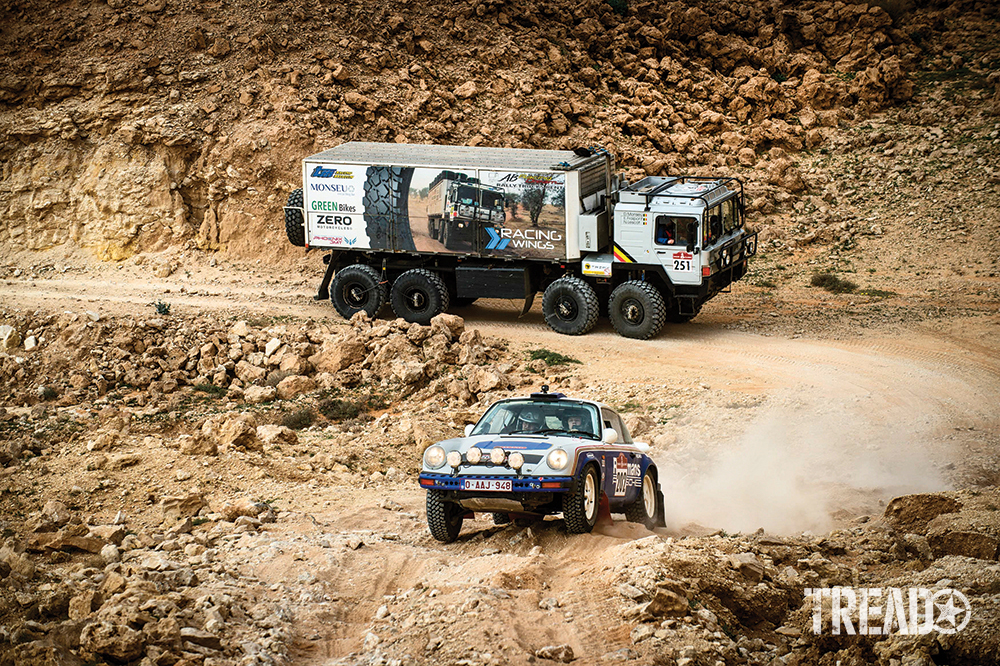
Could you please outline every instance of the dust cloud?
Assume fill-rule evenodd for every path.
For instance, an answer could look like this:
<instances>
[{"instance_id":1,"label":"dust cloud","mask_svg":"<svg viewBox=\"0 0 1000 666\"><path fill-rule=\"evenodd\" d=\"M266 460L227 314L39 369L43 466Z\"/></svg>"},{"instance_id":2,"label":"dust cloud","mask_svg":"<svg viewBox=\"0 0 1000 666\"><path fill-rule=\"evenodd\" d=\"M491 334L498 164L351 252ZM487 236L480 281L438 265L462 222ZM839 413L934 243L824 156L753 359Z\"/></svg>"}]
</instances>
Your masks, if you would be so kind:
<instances>
[{"instance_id":1,"label":"dust cloud","mask_svg":"<svg viewBox=\"0 0 1000 666\"><path fill-rule=\"evenodd\" d=\"M677 446L655 456L664 493L668 529L705 528L747 533L762 528L769 534L824 533L834 527L835 517L880 514L887 499L905 493L938 491L950 488L939 470L942 455L934 450L931 421L889 409L878 413L868 404L831 404L827 396L800 390L791 395L774 397L743 425L733 417L701 429L682 429Z\"/></svg>"}]
</instances>

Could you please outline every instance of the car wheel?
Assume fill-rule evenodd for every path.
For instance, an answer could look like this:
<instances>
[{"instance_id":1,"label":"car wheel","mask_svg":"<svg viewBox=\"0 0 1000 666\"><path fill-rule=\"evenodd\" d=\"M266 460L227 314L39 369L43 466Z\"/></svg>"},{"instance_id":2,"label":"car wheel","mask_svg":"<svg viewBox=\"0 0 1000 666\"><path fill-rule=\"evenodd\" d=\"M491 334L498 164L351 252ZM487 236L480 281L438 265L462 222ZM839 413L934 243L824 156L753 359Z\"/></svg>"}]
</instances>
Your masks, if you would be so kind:
<instances>
[{"instance_id":1,"label":"car wheel","mask_svg":"<svg viewBox=\"0 0 1000 666\"><path fill-rule=\"evenodd\" d=\"M597 521L598 510L600 499L600 486L597 471L593 465L588 465L573 492L563 496L563 512L568 532L577 534L591 532Z\"/></svg>"},{"instance_id":2,"label":"car wheel","mask_svg":"<svg viewBox=\"0 0 1000 666\"><path fill-rule=\"evenodd\" d=\"M449 295L446 285L439 275L426 269L412 269L399 276L392 285L390 299L393 311L408 322L414 322L424 325L429 325L431 319L449 308Z\"/></svg>"},{"instance_id":3,"label":"car wheel","mask_svg":"<svg viewBox=\"0 0 1000 666\"><path fill-rule=\"evenodd\" d=\"M377 270L369 266L360 264L354 264L337 271L330 288L330 298L339 314L348 319L359 311L364 311L368 316L373 318L386 302L386 289Z\"/></svg>"},{"instance_id":4,"label":"car wheel","mask_svg":"<svg viewBox=\"0 0 1000 666\"><path fill-rule=\"evenodd\" d=\"M609 317L616 332L625 337L644 340L654 337L662 329L666 315L666 305L660 292L651 283L634 280L625 282L617 287L612 293L609 300Z\"/></svg>"},{"instance_id":5,"label":"car wheel","mask_svg":"<svg viewBox=\"0 0 1000 666\"><path fill-rule=\"evenodd\" d=\"M625 507L625 515L628 521L636 523L641 523L651 530L657 525L658 496L656 480L652 468L647 468L643 478L639 494L633 502Z\"/></svg>"},{"instance_id":6,"label":"car wheel","mask_svg":"<svg viewBox=\"0 0 1000 666\"><path fill-rule=\"evenodd\" d=\"M569 335L580 335L589 331L596 323L599 312L599 303L594 289L580 278L572 277L564 277L556 280L547 287L543 296L543 312L546 323L556 332Z\"/></svg>"},{"instance_id":7,"label":"car wheel","mask_svg":"<svg viewBox=\"0 0 1000 666\"><path fill-rule=\"evenodd\" d=\"M446 543L451 543L457 540L463 523L464 511L460 506L452 502L445 501L443 492L436 490L428 490L426 500L426 510L428 527L432 535L436 540Z\"/></svg>"},{"instance_id":8,"label":"car wheel","mask_svg":"<svg viewBox=\"0 0 1000 666\"><path fill-rule=\"evenodd\" d=\"M301 247L305 246L305 234L304 221L302 212L303 204L303 190L299 188L292 191L289 196L287 202L288 209L284 211L286 230L286 234L290 243L296 246Z\"/></svg>"}]
</instances>

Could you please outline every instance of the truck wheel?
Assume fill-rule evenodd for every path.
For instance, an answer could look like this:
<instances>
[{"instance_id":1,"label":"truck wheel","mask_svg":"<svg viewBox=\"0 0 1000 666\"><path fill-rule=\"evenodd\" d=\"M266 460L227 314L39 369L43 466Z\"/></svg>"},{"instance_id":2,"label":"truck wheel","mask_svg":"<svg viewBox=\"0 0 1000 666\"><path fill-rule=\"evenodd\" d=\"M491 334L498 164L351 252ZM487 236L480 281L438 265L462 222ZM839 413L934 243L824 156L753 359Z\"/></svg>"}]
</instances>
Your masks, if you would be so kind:
<instances>
[{"instance_id":1,"label":"truck wheel","mask_svg":"<svg viewBox=\"0 0 1000 666\"><path fill-rule=\"evenodd\" d=\"M301 210L292 210L286 209L284 212L287 238L292 244L299 247L305 247L305 229L303 215ZM287 206L291 208L302 209L304 204L303 195L303 190L299 188L292 191L288 197Z\"/></svg>"},{"instance_id":2,"label":"truck wheel","mask_svg":"<svg viewBox=\"0 0 1000 666\"><path fill-rule=\"evenodd\" d=\"M428 490L426 500L426 511L428 527L432 535L436 540L446 543L451 543L458 539L464 518L464 510L457 504L445 501L443 492L438 490Z\"/></svg>"},{"instance_id":3,"label":"truck wheel","mask_svg":"<svg viewBox=\"0 0 1000 666\"><path fill-rule=\"evenodd\" d=\"M391 306L396 315L411 323L415 322L424 325L429 325L431 319L447 309L449 305L449 294L444 281L434 272L424 269L412 269L399 276L392 285L390 296Z\"/></svg>"},{"instance_id":4,"label":"truck wheel","mask_svg":"<svg viewBox=\"0 0 1000 666\"><path fill-rule=\"evenodd\" d=\"M366 229L372 249L415 250L408 212L409 187L413 172L413 168L389 167L368 167L366 171L366 181L363 200Z\"/></svg>"},{"instance_id":5,"label":"truck wheel","mask_svg":"<svg viewBox=\"0 0 1000 666\"><path fill-rule=\"evenodd\" d=\"M563 512L568 532L576 534L591 532L597 521L598 510L600 499L600 486L597 472L593 465L588 465L578 482L574 491L563 496Z\"/></svg>"},{"instance_id":6,"label":"truck wheel","mask_svg":"<svg viewBox=\"0 0 1000 666\"><path fill-rule=\"evenodd\" d=\"M374 318L386 301L386 287L381 281L378 271L370 266L359 264L354 264L337 271L330 288L330 298L339 314L347 319L362 310L370 317Z\"/></svg>"},{"instance_id":7,"label":"truck wheel","mask_svg":"<svg viewBox=\"0 0 1000 666\"><path fill-rule=\"evenodd\" d=\"M633 280L622 283L612 293L609 300L609 317L616 332L624 337L644 340L654 337L661 329L665 321L666 307L663 297L653 285L647 282Z\"/></svg>"},{"instance_id":8,"label":"truck wheel","mask_svg":"<svg viewBox=\"0 0 1000 666\"><path fill-rule=\"evenodd\" d=\"M624 512L627 520L636 523L641 523L650 530L657 526L658 496L656 481L652 469L648 467L643 477L639 494L633 502L626 507Z\"/></svg>"},{"instance_id":9,"label":"truck wheel","mask_svg":"<svg viewBox=\"0 0 1000 666\"><path fill-rule=\"evenodd\" d=\"M599 311L598 299L592 287L581 279L574 277L564 277L556 280L547 287L543 296L543 312L546 323L557 332L569 335L579 335L588 332L596 323Z\"/></svg>"}]
</instances>

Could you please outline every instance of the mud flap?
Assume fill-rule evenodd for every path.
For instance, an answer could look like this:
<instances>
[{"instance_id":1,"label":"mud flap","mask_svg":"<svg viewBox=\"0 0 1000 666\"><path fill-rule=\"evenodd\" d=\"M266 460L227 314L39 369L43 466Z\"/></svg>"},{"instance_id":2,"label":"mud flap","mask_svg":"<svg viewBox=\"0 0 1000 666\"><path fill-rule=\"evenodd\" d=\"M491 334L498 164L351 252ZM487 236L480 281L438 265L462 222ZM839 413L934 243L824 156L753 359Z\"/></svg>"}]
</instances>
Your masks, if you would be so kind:
<instances>
[{"instance_id":1,"label":"mud flap","mask_svg":"<svg viewBox=\"0 0 1000 666\"><path fill-rule=\"evenodd\" d=\"M519 316L524 316L532 307L536 292L532 292L525 296L524 303L522 310Z\"/></svg>"},{"instance_id":2,"label":"mud flap","mask_svg":"<svg viewBox=\"0 0 1000 666\"><path fill-rule=\"evenodd\" d=\"M661 490L657 490L657 500L656 519L655 523L657 527L666 527L665 517L664 498L663 492Z\"/></svg>"},{"instance_id":3,"label":"mud flap","mask_svg":"<svg viewBox=\"0 0 1000 666\"><path fill-rule=\"evenodd\" d=\"M332 254L323 256L323 260L327 267L324 276L319 287L317 295L313 297L313 301L321 301L329 299L330 297L329 289L331 280L333 276L335 268L334 262L332 260Z\"/></svg>"}]
</instances>

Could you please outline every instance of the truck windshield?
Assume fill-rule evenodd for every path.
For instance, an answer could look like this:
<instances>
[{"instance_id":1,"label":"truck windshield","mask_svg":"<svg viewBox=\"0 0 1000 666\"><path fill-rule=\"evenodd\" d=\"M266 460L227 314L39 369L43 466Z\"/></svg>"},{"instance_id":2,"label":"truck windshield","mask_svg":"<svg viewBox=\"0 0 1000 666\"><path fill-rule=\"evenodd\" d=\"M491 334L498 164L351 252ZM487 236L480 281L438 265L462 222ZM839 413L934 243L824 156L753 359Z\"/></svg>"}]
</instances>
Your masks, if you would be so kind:
<instances>
[{"instance_id":1,"label":"truck windshield","mask_svg":"<svg viewBox=\"0 0 1000 666\"><path fill-rule=\"evenodd\" d=\"M467 186L461 186L458 190L458 202L464 204L469 205L473 205L477 203L478 195L479 191L475 188Z\"/></svg>"},{"instance_id":2,"label":"truck windshield","mask_svg":"<svg viewBox=\"0 0 1000 666\"><path fill-rule=\"evenodd\" d=\"M503 208L504 197L502 193L483 191L482 194L482 206L499 210Z\"/></svg>"},{"instance_id":3,"label":"truck windshield","mask_svg":"<svg viewBox=\"0 0 1000 666\"><path fill-rule=\"evenodd\" d=\"M599 420L596 408L591 405L566 401L552 402L541 402L529 400L512 400L493 405L481 419L471 433L471 436L497 434L561 434L592 439L599 439Z\"/></svg>"}]
</instances>

